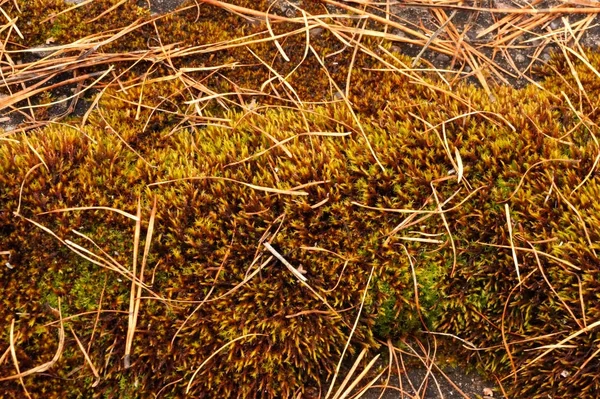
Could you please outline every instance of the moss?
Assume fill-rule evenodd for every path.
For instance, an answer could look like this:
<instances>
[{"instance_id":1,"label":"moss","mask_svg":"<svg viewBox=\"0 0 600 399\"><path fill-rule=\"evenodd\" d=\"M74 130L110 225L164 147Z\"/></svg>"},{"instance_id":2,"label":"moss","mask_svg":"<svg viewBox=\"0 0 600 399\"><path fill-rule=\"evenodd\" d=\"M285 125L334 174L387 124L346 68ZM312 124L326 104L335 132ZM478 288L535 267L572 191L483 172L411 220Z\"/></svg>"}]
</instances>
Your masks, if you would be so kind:
<instances>
[{"instance_id":1,"label":"moss","mask_svg":"<svg viewBox=\"0 0 600 399\"><path fill-rule=\"evenodd\" d=\"M367 346L377 349L379 339L407 337L426 327L459 336L486 350L479 363L504 377L512 371L505 340L516 368L528 365L538 354L537 347L552 344L597 318L600 186L594 164L598 152L592 129L566 106L560 93L575 94L567 65L556 60L547 66L543 88L496 88L495 101L475 87L459 84L451 94L432 78L425 76L428 87L411 83L407 77L381 71L383 66L360 52L349 90L352 112L344 104L323 102L297 109L283 96L259 98L261 106L251 112L225 101L210 101L201 113L220 122L195 124L198 113L190 103L204 92L175 80L149 79L146 85L108 89L82 129L58 123L0 143L0 249L10 251L14 269L0 268L3 291L0 319L5 326L16 320L22 370L51 359L57 347L55 327L39 328L53 321L60 297L64 316L82 342L91 342L89 355L103 376L95 388L81 351L70 337L53 375L66 381L61 385L44 375L33 378L27 388L37 396L143 397L150 392L180 398L190 384L191 397L210 392L222 397L287 397L319 385L332 374L354 324L365 288L366 302L349 350ZM583 398L595 397L597 360L583 363L600 338L593 330L572 338L573 345L559 348L536 368L526 367L510 390L512 397L568 396L575 386ZM157 200L156 223L145 280L151 287L143 292L130 369L122 366L128 323L130 282L120 274L90 262L65 247L66 239L111 262L131 268L134 222L107 207L135 214L138 198L142 205L141 237L145 237L152 201ZM246 48L240 47L172 60L176 68L239 62L243 67L189 74L217 93L259 89L272 75ZM208 37L226 40L262 30L237 16L208 6L164 18L155 27L166 40L204 46ZM53 35L61 42L70 42L101 29L111 32L147 15L131 1L93 25L85 23L116 1L99 1L26 31L26 46ZM329 77L311 56L287 79L304 101L323 101L334 96ZM284 42L293 63L275 57L272 43L255 43L249 47L284 75L302 58L305 37L296 34ZM316 52L341 65L330 73L335 82L344 83L351 52L339 52L341 44L324 34L312 42ZM150 24L100 51L147 50L144 33ZM291 265L305 270L311 291L260 245L266 236ZM41 6L52 13L65 7L57 2L19 2L32 21L42 20ZM453 177L446 147L459 150L465 171L463 183ZM519 291L504 206L508 204L522 281ZM580 78L590 88L600 88L597 76L582 64L575 64ZM597 97L580 106L592 122L597 120ZM581 373L557 382L547 377L585 366ZM137 79L149 64L126 73L123 79ZM89 206L105 208L45 213L54 210ZM19 393L19 383L9 382L6 392ZM445 142L431 125L445 127ZM6 365L0 365L1 376L14 372ZM159 66L154 77L173 72ZM589 61L598 67L600 58L590 53ZM343 137L316 132L351 132ZM276 31L292 30L292 25L280 24ZM464 356L477 361L474 351L465 351ZM275 82L271 94L283 90ZM266 1L253 6L266 10ZM132 65L124 61L119 72Z\"/></svg>"},{"instance_id":2,"label":"moss","mask_svg":"<svg viewBox=\"0 0 600 399\"><path fill-rule=\"evenodd\" d=\"M377 281L374 285L372 292L381 292L385 298L381 303L381 308L377 310L377 315L373 329L375 336L382 339L388 337L393 333L392 324L396 318L395 316L394 305L396 304L397 300L395 293L389 285L385 282L381 282Z\"/></svg>"}]
</instances>

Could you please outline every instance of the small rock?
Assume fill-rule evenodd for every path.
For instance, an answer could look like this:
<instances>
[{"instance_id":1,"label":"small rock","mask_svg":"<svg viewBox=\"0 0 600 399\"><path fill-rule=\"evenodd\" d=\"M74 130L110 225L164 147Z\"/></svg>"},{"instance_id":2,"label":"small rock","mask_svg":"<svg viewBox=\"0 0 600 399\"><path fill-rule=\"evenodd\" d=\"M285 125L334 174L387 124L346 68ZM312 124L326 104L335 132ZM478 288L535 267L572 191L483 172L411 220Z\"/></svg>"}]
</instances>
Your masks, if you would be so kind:
<instances>
[{"instance_id":1,"label":"small rock","mask_svg":"<svg viewBox=\"0 0 600 399\"><path fill-rule=\"evenodd\" d=\"M600 43L600 37L596 34L590 34L586 36L585 35L583 40L582 41L583 45L589 47L593 48L597 48Z\"/></svg>"},{"instance_id":2,"label":"small rock","mask_svg":"<svg viewBox=\"0 0 600 399\"><path fill-rule=\"evenodd\" d=\"M324 30L324 28L320 27L315 27L310 30L310 36L311 38L315 38L319 37L323 34Z\"/></svg>"},{"instance_id":3,"label":"small rock","mask_svg":"<svg viewBox=\"0 0 600 399\"><path fill-rule=\"evenodd\" d=\"M526 58L523 54L519 53L514 56L514 61L517 63L525 63L527 59Z\"/></svg>"},{"instance_id":4,"label":"small rock","mask_svg":"<svg viewBox=\"0 0 600 399\"><path fill-rule=\"evenodd\" d=\"M487 38L491 35L490 34L489 32L482 36L479 35L485 30L484 27L478 27L474 32L474 39L482 39Z\"/></svg>"},{"instance_id":5,"label":"small rock","mask_svg":"<svg viewBox=\"0 0 600 399\"><path fill-rule=\"evenodd\" d=\"M550 27L552 30L556 30L560 28L561 24L561 23L560 19L555 19L550 23Z\"/></svg>"},{"instance_id":6,"label":"small rock","mask_svg":"<svg viewBox=\"0 0 600 399\"><path fill-rule=\"evenodd\" d=\"M510 2L501 0L497 0L496 2L495 0L495 7L499 9L509 9L514 7Z\"/></svg>"},{"instance_id":7,"label":"small rock","mask_svg":"<svg viewBox=\"0 0 600 399\"><path fill-rule=\"evenodd\" d=\"M5 132L3 133L8 133L13 132L17 130L17 125L9 122L10 123L4 123L0 124L0 130L2 130Z\"/></svg>"},{"instance_id":8,"label":"small rock","mask_svg":"<svg viewBox=\"0 0 600 399\"><path fill-rule=\"evenodd\" d=\"M53 111L59 114L65 112L68 108L69 103L68 100L67 96L63 95L59 97L58 97L56 101L56 103L53 108Z\"/></svg>"},{"instance_id":9,"label":"small rock","mask_svg":"<svg viewBox=\"0 0 600 399\"><path fill-rule=\"evenodd\" d=\"M273 9L284 15L289 18L297 17L298 12L298 8L300 5L298 0L286 1L288 0L279 0L273 3Z\"/></svg>"},{"instance_id":10,"label":"small rock","mask_svg":"<svg viewBox=\"0 0 600 399\"><path fill-rule=\"evenodd\" d=\"M402 31L398 29L395 29L392 33L399 38L402 39L408 38L408 37L405 32Z\"/></svg>"},{"instance_id":11,"label":"small rock","mask_svg":"<svg viewBox=\"0 0 600 399\"><path fill-rule=\"evenodd\" d=\"M30 48L28 51L34 56L41 59L51 55L54 51L52 50L46 50L44 49L54 47L49 44L44 44L34 48Z\"/></svg>"},{"instance_id":12,"label":"small rock","mask_svg":"<svg viewBox=\"0 0 600 399\"><path fill-rule=\"evenodd\" d=\"M540 55L540 59L544 61L546 61L550 60L551 57L549 52L545 51Z\"/></svg>"},{"instance_id":13,"label":"small rock","mask_svg":"<svg viewBox=\"0 0 600 399\"><path fill-rule=\"evenodd\" d=\"M484 388L483 391L484 398L485 397L493 398L493 393L492 389L488 388Z\"/></svg>"},{"instance_id":14,"label":"small rock","mask_svg":"<svg viewBox=\"0 0 600 399\"><path fill-rule=\"evenodd\" d=\"M451 59L448 55L441 53L435 57L435 61L436 61L443 64L448 63Z\"/></svg>"}]
</instances>

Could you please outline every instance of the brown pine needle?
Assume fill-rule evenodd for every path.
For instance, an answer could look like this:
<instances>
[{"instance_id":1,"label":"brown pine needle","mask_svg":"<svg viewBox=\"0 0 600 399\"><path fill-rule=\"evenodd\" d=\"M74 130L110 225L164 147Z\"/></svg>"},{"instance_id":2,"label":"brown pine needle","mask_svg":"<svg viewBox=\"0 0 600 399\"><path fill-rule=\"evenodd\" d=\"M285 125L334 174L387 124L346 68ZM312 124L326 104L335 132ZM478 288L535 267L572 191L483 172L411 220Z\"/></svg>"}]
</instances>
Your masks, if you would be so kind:
<instances>
[{"instance_id":1,"label":"brown pine needle","mask_svg":"<svg viewBox=\"0 0 600 399\"><path fill-rule=\"evenodd\" d=\"M505 212L506 216L509 235L509 240L511 248L513 261L514 261L516 272L519 283L518 285L520 286L522 282L521 280L519 267L517 255L514 243L513 235L512 230L512 223L511 221L509 205L505 202Z\"/></svg>"},{"instance_id":2,"label":"brown pine needle","mask_svg":"<svg viewBox=\"0 0 600 399\"><path fill-rule=\"evenodd\" d=\"M200 370L214 357L229 346L236 342L249 337L262 336L268 336L265 334L254 333L250 334L247 334L234 339L230 341L211 354L195 371L192 375L186 389L186 394L189 393L192 383L195 377Z\"/></svg>"},{"instance_id":3,"label":"brown pine needle","mask_svg":"<svg viewBox=\"0 0 600 399\"><path fill-rule=\"evenodd\" d=\"M136 291L136 283L135 279L132 279L130 293L130 297L128 319L128 326L126 340L124 359L124 366L127 370L131 365L130 357L135 329L135 322L136 318L134 312L136 299L135 295ZM134 235L134 242L132 266L132 275L137 277L137 269L139 246L141 231L141 200L138 196L137 204L136 223Z\"/></svg>"},{"instance_id":4,"label":"brown pine needle","mask_svg":"<svg viewBox=\"0 0 600 399\"><path fill-rule=\"evenodd\" d=\"M85 359L91 370L96 379L96 380L92 385L92 387L96 387L99 384L100 380L100 376L96 368L93 364L86 350L76 334L75 333L71 326L69 326L69 328L78 345L79 348L83 354Z\"/></svg>"},{"instance_id":5,"label":"brown pine needle","mask_svg":"<svg viewBox=\"0 0 600 399\"><path fill-rule=\"evenodd\" d=\"M61 310L61 302L59 297L58 302L58 306L60 326L58 336L59 334L59 341L57 350L54 356L50 361L43 364L35 367L24 372L19 372L16 374L11 376L0 378L0 382L12 380L17 379L21 379L24 377L38 373L42 373L50 369L53 365L57 363L61 356L63 351L65 338L63 320ZM14 344L14 342L10 345Z\"/></svg>"}]
</instances>

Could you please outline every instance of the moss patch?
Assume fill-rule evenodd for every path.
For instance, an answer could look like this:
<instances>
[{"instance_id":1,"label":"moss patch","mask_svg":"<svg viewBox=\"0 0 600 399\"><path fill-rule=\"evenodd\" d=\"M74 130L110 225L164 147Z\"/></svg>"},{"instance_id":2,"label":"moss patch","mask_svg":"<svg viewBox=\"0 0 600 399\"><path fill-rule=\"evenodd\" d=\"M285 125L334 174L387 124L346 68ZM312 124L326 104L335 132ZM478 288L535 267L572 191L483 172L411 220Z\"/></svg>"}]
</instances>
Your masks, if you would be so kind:
<instances>
[{"instance_id":1,"label":"moss patch","mask_svg":"<svg viewBox=\"0 0 600 399\"><path fill-rule=\"evenodd\" d=\"M456 335L486 350L484 357L467 350L464 355L503 377L524 366L510 392L512 397L566 396L576 388L581 397L591 397L597 388L596 359L586 360L599 337L594 329L572 338L535 368L529 366L543 345L552 345L597 319L600 187L595 166L598 150L594 128L599 100L594 97L579 107L585 121L566 104L563 94L575 98L578 83L567 72L571 67L556 59L546 68L543 87L494 88L494 99L476 87L461 84L450 93L440 81L424 72L421 85L382 68L402 68L407 58L382 54L385 64L362 53L356 56L347 103L335 100L334 85L313 54L295 71L277 55L268 68L260 60L279 53L271 41L259 41L249 45L216 50L149 69L149 61L123 74L126 90L119 85L107 88L85 125L56 123L0 143L0 250L10 251L12 268L0 268L3 291L0 319L6 327L15 321L22 370L50 360L57 348L56 323L56 310L60 297L67 339L60 362L49 372L64 383L44 375L27 380L30 393L45 396L140 397L160 391L174 397L210 392L220 397L285 397L317 387L330 377L358 317L349 352L365 347L377 349L381 341L416 334L425 328ZM205 44L206 32L218 31L223 41L265 28L241 22L240 16L206 7L197 14L192 10L157 21L156 30L173 39ZM156 199L157 210L130 367L124 370L123 361L128 324L129 296L135 225L132 217L141 201L141 238L146 235L151 207ZM313 42L316 54L340 63L329 75L338 84L345 82L352 52L339 52L341 44L324 34ZM90 8L72 13L70 41L95 29L84 21L101 10ZM205 86L190 85L168 70L231 63L241 64L218 71L196 69L188 75ZM273 76L270 68L290 74L288 83L305 102L299 107L287 85L277 82L267 96L263 90ZM291 265L305 272L308 289L262 244L266 239ZM583 63L576 63L577 79L591 89L598 87L598 76ZM100 26L115 29L147 14L131 9L122 20L111 14ZM75 338L82 340L102 377L96 386ZM28 32L28 41L66 32L58 19L47 29ZM139 37L110 44L113 51L132 51L147 47ZM289 57L297 62L304 56L301 36L289 36ZM8 395L22 393L17 381L6 383ZM510 242L517 246L520 288ZM199 103L211 91L230 94ZM600 56L589 53L590 65L600 67ZM465 177L457 180L458 152ZM2 364L0 375L12 375L11 365ZM572 372L563 380L549 379L565 370ZM0 338L8 343L8 329L3 329ZM132 64L124 63L117 67L119 74ZM281 23L278 32L292 27ZM376 50L374 40L364 44Z\"/></svg>"}]
</instances>

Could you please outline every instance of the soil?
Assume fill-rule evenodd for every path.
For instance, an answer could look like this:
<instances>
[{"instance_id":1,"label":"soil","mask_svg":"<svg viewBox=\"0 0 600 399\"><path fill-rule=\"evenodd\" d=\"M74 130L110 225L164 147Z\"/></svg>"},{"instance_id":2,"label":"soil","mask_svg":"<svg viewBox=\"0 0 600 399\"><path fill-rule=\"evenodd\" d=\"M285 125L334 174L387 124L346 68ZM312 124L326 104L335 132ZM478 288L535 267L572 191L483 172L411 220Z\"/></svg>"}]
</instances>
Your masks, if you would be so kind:
<instances>
[{"instance_id":1,"label":"soil","mask_svg":"<svg viewBox=\"0 0 600 399\"><path fill-rule=\"evenodd\" d=\"M388 388L372 388L361 397L367 399L410 399L414 398L429 399L444 399L485 398L500 397L497 393L493 393L494 384L487 383L479 375L467 372L463 367L452 367L444 370L446 377L437 372L428 375L427 370L423 367L407 368L406 372L401 385L397 377L392 377L387 384ZM494 396L488 396L491 392Z\"/></svg>"},{"instance_id":2,"label":"soil","mask_svg":"<svg viewBox=\"0 0 600 399\"><path fill-rule=\"evenodd\" d=\"M398 377L397 372L393 370L388 377L387 366L383 361L379 361L373 369L379 371L386 370L380 378L359 397L366 399L481 399L503 398L496 386L477 373L467 370L464 366L453 364L442 364L446 362L435 360L435 365L430 372L422 363L416 364L405 364L404 370L401 370L401 382ZM374 371L364 377L364 381L370 381L378 375ZM344 366L340 375L344 378L351 366L350 364ZM308 395L308 398L319 398L318 392L313 395ZM358 388L356 393L360 392L360 388ZM444 372L439 371L437 367ZM327 383L323 385L328 387ZM360 373L359 369L356 374Z\"/></svg>"},{"instance_id":3,"label":"soil","mask_svg":"<svg viewBox=\"0 0 600 399\"><path fill-rule=\"evenodd\" d=\"M149 0L150 4L150 8L153 12L162 13L171 11L175 9L186 0ZM148 2L148 0L144 0L142 1Z\"/></svg>"}]
</instances>

